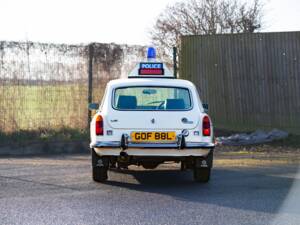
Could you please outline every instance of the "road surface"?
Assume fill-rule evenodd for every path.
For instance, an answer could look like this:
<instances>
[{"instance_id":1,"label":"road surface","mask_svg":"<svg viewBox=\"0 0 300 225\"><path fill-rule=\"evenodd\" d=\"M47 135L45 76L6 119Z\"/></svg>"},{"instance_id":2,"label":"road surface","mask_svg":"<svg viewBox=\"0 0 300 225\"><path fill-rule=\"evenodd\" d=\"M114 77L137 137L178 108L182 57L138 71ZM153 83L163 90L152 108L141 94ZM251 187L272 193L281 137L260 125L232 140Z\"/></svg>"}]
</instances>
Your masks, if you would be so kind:
<instances>
[{"instance_id":1,"label":"road surface","mask_svg":"<svg viewBox=\"0 0 300 225\"><path fill-rule=\"evenodd\" d=\"M286 165L282 163L274 165L270 163L250 163L252 158L236 163L239 159L227 159L224 164L221 158L217 158L210 183L206 184L193 183L191 172L179 172L179 166L172 164L163 166L153 171L131 166L132 171L109 172L110 180L105 184L92 182L89 156L85 155L31 157L23 158L0 158L0 225L27 224L68 224L72 225L81 224L122 224L126 225L145 224L168 224L172 225L179 224L185 225L200 224L210 225L273 224L295 225L300 224L300 191L298 168L298 163L293 163Z\"/></svg>"}]
</instances>

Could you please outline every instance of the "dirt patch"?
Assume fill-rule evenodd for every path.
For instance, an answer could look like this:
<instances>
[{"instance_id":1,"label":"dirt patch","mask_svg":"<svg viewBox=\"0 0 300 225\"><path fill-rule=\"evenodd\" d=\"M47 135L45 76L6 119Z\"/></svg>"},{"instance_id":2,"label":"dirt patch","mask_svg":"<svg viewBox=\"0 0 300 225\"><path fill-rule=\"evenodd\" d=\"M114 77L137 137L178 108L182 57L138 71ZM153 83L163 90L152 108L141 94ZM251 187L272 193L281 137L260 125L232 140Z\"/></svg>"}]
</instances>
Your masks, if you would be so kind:
<instances>
[{"instance_id":1,"label":"dirt patch","mask_svg":"<svg viewBox=\"0 0 300 225\"><path fill-rule=\"evenodd\" d=\"M265 166L273 166L296 165L300 165L300 148L279 146L275 146L271 144L263 144L265 145L247 146L217 146L215 149L215 165L220 166L244 166L248 167Z\"/></svg>"},{"instance_id":2,"label":"dirt patch","mask_svg":"<svg viewBox=\"0 0 300 225\"><path fill-rule=\"evenodd\" d=\"M246 153L254 153L277 154L282 153L289 154L296 154L294 155L300 154L300 135L289 134L287 138L263 144L258 144L239 146L233 146L217 145L216 150L218 152L225 152ZM230 131L226 130L217 129L214 131L216 137L227 137L241 132Z\"/></svg>"},{"instance_id":3,"label":"dirt patch","mask_svg":"<svg viewBox=\"0 0 300 225\"><path fill-rule=\"evenodd\" d=\"M248 146L225 146L219 145L215 147L216 152L221 152L226 153L230 152L241 153L255 153L274 154L291 154L300 155L300 147L282 146L276 146L271 143L269 144L254 145Z\"/></svg>"}]
</instances>

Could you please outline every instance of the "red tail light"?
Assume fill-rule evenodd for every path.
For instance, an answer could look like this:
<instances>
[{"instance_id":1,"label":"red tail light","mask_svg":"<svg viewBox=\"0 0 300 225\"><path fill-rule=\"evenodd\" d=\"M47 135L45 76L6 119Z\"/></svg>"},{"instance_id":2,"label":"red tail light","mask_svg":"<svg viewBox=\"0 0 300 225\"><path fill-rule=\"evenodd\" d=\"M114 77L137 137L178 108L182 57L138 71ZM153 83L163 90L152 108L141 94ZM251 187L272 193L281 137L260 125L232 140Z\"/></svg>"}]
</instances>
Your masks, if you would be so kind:
<instances>
[{"instance_id":1,"label":"red tail light","mask_svg":"<svg viewBox=\"0 0 300 225\"><path fill-rule=\"evenodd\" d=\"M202 129L203 136L210 136L211 134L211 125L210 120L208 116L204 116L203 118Z\"/></svg>"},{"instance_id":2,"label":"red tail light","mask_svg":"<svg viewBox=\"0 0 300 225\"><path fill-rule=\"evenodd\" d=\"M95 131L97 136L102 135L103 135L104 131L103 133L104 130L103 129L103 117L101 115L97 115L95 125Z\"/></svg>"}]
</instances>

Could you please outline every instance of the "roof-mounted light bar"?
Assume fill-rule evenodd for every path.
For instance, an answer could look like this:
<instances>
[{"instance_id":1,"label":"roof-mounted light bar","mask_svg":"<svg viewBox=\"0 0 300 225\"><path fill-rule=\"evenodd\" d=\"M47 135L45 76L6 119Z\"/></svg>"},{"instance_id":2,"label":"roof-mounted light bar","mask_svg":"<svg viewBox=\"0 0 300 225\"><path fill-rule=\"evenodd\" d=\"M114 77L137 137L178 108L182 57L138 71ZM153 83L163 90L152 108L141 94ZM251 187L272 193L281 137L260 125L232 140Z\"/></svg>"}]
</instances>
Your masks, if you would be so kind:
<instances>
[{"instance_id":1,"label":"roof-mounted light bar","mask_svg":"<svg viewBox=\"0 0 300 225\"><path fill-rule=\"evenodd\" d=\"M128 78L146 78L144 77L150 78L148 77L155 78L175 78L174 75L167 67L164 63L156 61L156 52L155 48L151 47L149 47L147 51L147 60L144 61L146 62L141 62L138 64L136 66L133 70L129 75Z\"/></svg>"}]
</instances>

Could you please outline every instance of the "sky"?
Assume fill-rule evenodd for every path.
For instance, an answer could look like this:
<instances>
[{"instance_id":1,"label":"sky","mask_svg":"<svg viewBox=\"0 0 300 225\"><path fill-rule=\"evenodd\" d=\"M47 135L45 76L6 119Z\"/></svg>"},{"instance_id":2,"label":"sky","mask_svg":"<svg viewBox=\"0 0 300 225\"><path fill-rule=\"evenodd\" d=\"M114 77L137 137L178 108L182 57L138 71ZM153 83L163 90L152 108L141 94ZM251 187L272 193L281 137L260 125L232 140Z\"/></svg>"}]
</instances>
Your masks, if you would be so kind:
<instances>
[{"instance_id":1,"label":"sky","mask_svg":"<svg viewBox=\"0 0 300 225\"><path fill-rule=\"evenodd\" d=\"M156 20L168 4L170 5L179 0L82 0L0 0L0 40L23 41L31 41L72 44L93 42L108 43L150 45L151 40L148 32L154 24ZM300 0L265 0L265 28L261 31L300 31Z\"/></svg>"}]
</instances>

